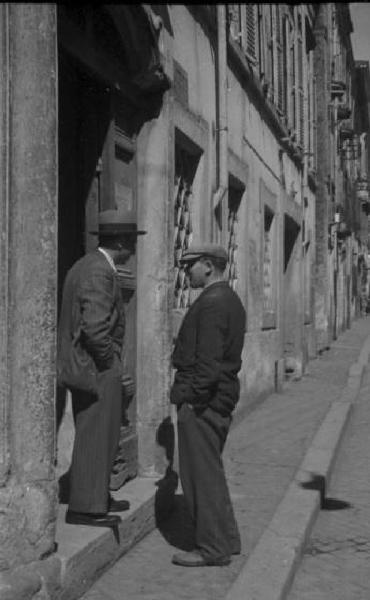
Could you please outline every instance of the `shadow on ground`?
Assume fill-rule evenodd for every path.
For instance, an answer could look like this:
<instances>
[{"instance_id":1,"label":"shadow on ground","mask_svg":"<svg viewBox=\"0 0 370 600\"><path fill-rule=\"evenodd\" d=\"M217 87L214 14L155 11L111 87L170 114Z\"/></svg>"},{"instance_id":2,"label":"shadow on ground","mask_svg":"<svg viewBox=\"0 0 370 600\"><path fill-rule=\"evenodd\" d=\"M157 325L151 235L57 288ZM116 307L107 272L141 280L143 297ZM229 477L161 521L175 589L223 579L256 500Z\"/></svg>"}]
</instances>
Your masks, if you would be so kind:
<instances>
[{"instance_id":1,"label":"shadow on ground","mask_svg":"<svg viewBox=\"0 0 370 600\"><path fill-rule=\"evenodd\" d=\"M183 495L177 494L174 499L173 510L158 522L157 520L157 528L165 540L174 547L184 551L190 551L194 549L195 542L194 535L194 530L190 515L187 510Z\"/></svg>"},{"instance_id":2,"label":"shadow on ground","mask_svg":"<svg viewBox=\"0 0 370 600\"><path fill-rule=\"evenodd\" d=\"M326 496L326 481L324 476L320 475L313 475L311 480L300 484L303 489L315 490L319 492L320 496L320 506L321 510L332 511L348 509L352 507L352 504L342 500Z\"/></svg>"},{"instance_id":3,"label":"shadow on ground","mask_svg":"<svg viewBox=\"0 0 370 600\"><path fill-rule=\"evenodd\" d=\"M179 478L177 473L173 468L175 440L174 426L169 416L163 420L158 429L156 438L157 444L165 449L168 466L164 477L157 482L157 491L155 501L155 510L156 524L157 528L166 541L171 545L181 550L188 551L194 549L194 529L190 515L187 510L184 498L182 494L176 494Z\"/></svg>"}]
</instances>

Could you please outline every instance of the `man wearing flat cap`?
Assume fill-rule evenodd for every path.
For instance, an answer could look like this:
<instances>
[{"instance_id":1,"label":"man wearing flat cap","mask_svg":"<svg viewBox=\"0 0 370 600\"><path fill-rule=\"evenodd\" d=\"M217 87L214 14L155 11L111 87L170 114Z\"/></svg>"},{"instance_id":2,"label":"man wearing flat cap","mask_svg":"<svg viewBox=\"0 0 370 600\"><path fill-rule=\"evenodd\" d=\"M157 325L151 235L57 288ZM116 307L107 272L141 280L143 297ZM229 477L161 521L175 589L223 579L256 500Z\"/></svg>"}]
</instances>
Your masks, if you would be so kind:
<instances>
[{"instance_id":1,"label":"man wearing flat cap","mask_svg":"<svg viewBox=\"0 0 370 600\"><path fill-rule=\"evenodd\" d=\"M180 475L185 501L193 521L195 532L195 546L193 552L183 552L173 555L172 563L183 566L228 565L232 554L240 554L240 537L231 502L222 462L222 453L231 422L231 415L239 397L239 387L238 373L241 367L241 359L246 323L245 311L239 297L223 278L228 258L227 253L223 247L211 244L191 248L184 253L181 262L185 265L192 287L204 289L190 307L183 321L177 338L173 356L173 364L176 369L175 379L171 390L171 401L178 408L178 435Z\"/></svg>"},{"instance_id":2,"label":"man wearing flat cap","mask_svg":"<svg viewBox=\"0 0 370 600\"><path fill-rule=\"evenodd\" d=\"M120 522L120 517L111 513L129 509L129 504L127 500L115 501L109 494L110 475L118 447L122 413L122 366L121 355L125 330L125 322L123 302L116 277L116 264L126 262L135 249L137 235L146 232L138 231L135 224L111 222L106 220L99 225L99 248L80 258L68 272L64 284L60 319L58 331L58 359L57 364L58 384L71 390L73 411L75 423L75 437L70 470L70 488L69 505L66 515L66 522L75 525L113 526Z\"/></svg>"}]
</instances>

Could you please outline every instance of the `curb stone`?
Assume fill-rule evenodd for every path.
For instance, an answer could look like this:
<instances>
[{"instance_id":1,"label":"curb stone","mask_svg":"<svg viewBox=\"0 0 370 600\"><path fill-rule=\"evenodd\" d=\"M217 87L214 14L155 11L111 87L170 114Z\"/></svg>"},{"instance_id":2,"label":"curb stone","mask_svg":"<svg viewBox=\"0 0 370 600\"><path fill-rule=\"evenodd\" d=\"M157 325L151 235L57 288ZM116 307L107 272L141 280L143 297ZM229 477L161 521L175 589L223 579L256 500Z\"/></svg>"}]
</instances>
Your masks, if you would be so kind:
<instances>
[{"instance_id":1,"label":"curb stone","mask_svg":"<svg viewBox=\"0 0 370 600\"><path fill-rule=\"evenodd\" d=\"M273 517L241 571L229 590L225 600L284 600L289 590L299 563L302 552L318 514L325 489L329 481L339 446L351 413L353 404L359 393L363 374L370 355L370 335L363 344L356 362L352 364L349 370L346 387L342 391L340 398L332 403L307 452Z\"/></svg>"}]
</instances>

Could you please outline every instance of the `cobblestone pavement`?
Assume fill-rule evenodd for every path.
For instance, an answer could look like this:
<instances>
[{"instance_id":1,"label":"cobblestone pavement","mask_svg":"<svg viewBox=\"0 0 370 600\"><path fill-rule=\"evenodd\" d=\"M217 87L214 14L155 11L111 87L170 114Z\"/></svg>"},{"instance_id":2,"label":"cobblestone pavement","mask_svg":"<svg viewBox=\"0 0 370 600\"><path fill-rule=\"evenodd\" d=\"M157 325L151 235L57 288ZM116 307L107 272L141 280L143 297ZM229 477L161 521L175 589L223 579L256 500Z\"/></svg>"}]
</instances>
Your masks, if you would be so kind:
<instances>
[{"instance_id":1,"label":"cobblestone pavement","mask_svg":"<svg viewBox=\"0 0 370 600\"><path fill-rule=\"evenodd\" d=\"M288 600L370 600L370 579L369 574L370 550L370 367L367 367L359 396L355 404L350 421L340 447L327 496L326 506L320 513L305 551L303 559L294 581Z\"/></svg>"},{"instance_id":2,"label":"cobblestone pavement","mask_svg":"<svg viewBox=\"0 0 370 600\"><path fill-rule=\"evenodd\" d=\"M341 334L340 338L332 344L331 348L316 359L311 361L302 379L285 385L283 393L271 395L233 429L229 436L224 453L224 461L236 514L242 536L242 555L233 558L231 565L226 567L184 568L171 564L171 557L177 548L188 549L191 544L191 533L181 501L182 497L177 495L178 508L166 524L155 530L125 555L106 573L102 576L84 596L82 600L219 600L223 599L273 515L307 450L314 435L326 414L332 401L338 398L347 381L348 369L357 358L363 343L370 332L370 319L364 318L354 323L351 329Z\"/></svg>"}]
</instances>

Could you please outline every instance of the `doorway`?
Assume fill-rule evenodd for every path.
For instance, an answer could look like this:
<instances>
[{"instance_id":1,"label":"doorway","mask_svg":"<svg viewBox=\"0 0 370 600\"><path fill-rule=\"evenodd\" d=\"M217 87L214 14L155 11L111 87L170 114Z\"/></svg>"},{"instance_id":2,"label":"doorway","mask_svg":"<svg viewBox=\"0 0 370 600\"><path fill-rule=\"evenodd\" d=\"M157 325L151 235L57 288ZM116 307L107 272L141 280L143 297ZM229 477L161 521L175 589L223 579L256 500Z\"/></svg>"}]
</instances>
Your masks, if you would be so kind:
<instances>
[{"instance_id":1,"label":"doorway","mask_svg":"<svg viewBox=\"0 0 370 600\"><path fill-rule=\"evenodd\" d=\"M136 165L135 146L128 124L129 120L123 103L113 89L67 52L59 48L59 162L58 167L59 189L58 266L58 310L60 306L63 284L67 270L85 253L95 249L98 244L97 228L100 211L114 209L121 205L126 207L126 216L131 222L136 216ZM120 445L111 478L111 489L118 489L126 480L135 476L137 471L136 398L123 398L123 403ZM136 370L136 256L134 253L119 275L119 281L125 305L126 319L126 329L123 359L125 371L135 382ZM57 401L58 443L58 477L68 471L74 436L74 428L69 396L59 390Z\"/></svg>"}]
</instances>

